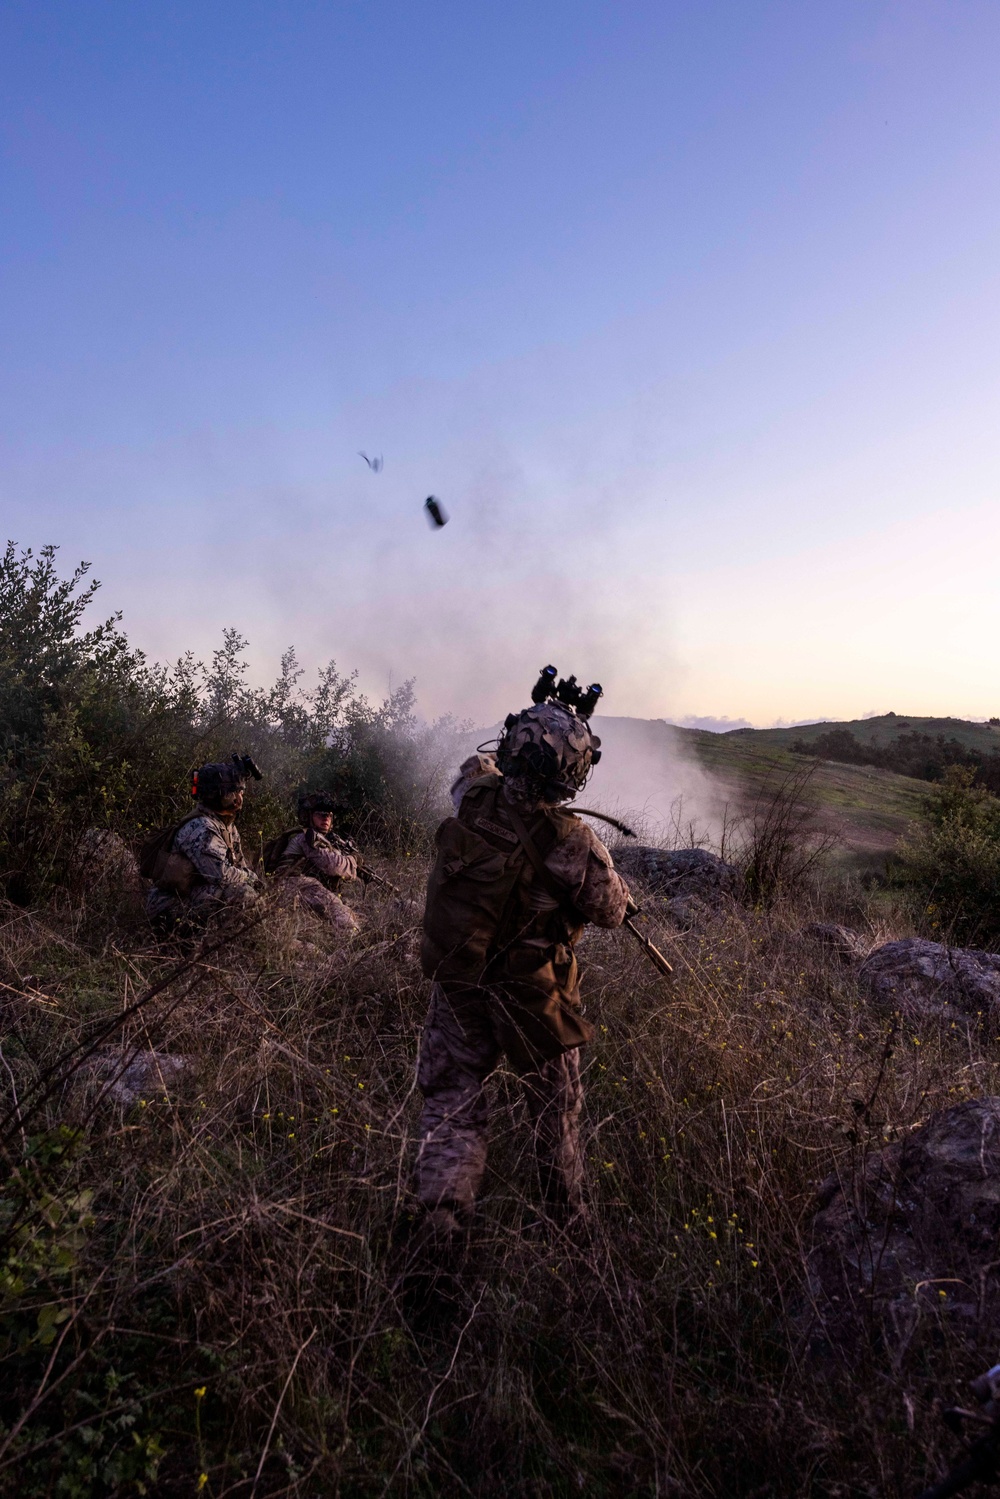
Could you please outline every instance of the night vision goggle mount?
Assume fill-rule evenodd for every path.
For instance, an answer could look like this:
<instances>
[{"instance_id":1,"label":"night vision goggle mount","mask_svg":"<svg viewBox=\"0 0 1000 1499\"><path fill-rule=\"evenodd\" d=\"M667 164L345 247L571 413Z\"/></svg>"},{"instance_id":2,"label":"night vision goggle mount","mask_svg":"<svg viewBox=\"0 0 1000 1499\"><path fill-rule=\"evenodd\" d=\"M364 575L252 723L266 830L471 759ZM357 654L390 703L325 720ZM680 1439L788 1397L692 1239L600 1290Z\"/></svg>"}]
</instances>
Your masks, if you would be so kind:
<instances>
[{"instance_id":1,"label":"night vision goggle mount","mask_svg":"<svg viewBox=\"0 0 1000 1499\"><path fill-rule=\"evenodd\" d=\"M240 789L249 777L260 782L263 778L263 774L250 755L233 752L229 761L204 765L192 772L191 796L198 800L206 794L213 796Z\"/></svg>"},{"instance_id":2,"label":"night vision goggle mount","mask_svg":"<svg viewBox=\"0 0 1000 1499\"><path fill-rule=\"evenodd\" d=\"M575 674L556 682L557 668L553 665L549 665L541 670L538 680L531 693L532 704L539 705L548 700L553 700L572 710L582 719L589 719L603 694L601 684L594 683L584 688L578 685Z\"/></svg>"}]
</instances>

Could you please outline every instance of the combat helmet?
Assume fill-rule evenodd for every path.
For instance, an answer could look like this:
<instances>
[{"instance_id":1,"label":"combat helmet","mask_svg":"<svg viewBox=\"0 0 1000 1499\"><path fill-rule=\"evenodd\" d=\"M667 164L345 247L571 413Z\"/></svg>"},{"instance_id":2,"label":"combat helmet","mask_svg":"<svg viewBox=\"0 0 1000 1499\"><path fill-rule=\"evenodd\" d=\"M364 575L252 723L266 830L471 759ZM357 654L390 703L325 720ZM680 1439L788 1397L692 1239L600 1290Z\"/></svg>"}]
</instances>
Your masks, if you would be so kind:
<instances>
[{"instance_id":1,"label":"combat helmet","mask_svg":"<svg viewBox=\"0 0 1000 1499\"><path fill-rule=\"evenodd\" d=\"M597 683L582 690L573 676L556 684L556 667L545 667L532 693L532 706L507 718L496 751L496 762L510 788L550 804L571 799L583 788L594 765L600 760L600 740L591 730L587 721L603 691Z\"/></svg>"},{"instance_id":2,"label":"combat helmet","mask_svg":"<svg viewBox=\"0 0 1000 1499\"><path fill-rule=\"evenodd\" d=\"M262 773L249 755L239 755L234 752L229 761L205 763L192 773L191 796L210 810L222 811L225 796L245 789L248 777L258 780L262 780Z\"/></svg>"},{"instance_id":3,"label":"combat helmet","mask_svg":"<svg viewBox=\"0 0 1000 1499\"><path fill-rule=\"evenodd\" d=\"M300 793L297 799L297 816L300 823L307 828L311 826L312 813L326 813L335 814L343 809L343 802L334 793L327 790L320 790L309 793Z\"/></svg>"}]
</instances>

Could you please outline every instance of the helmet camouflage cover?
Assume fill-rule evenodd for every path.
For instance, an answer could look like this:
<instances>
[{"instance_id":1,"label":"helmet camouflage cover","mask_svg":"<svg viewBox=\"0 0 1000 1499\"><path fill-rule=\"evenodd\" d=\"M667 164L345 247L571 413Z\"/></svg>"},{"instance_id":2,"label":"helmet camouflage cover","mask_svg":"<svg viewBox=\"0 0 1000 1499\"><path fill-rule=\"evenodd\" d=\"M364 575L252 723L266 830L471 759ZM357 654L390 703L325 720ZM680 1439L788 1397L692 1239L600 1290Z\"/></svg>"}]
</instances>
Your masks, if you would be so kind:
<instances>
[{"instance_id":1,"label":"helmet camouflage cover","mask_svg":"<svg viewBox=\"0 0 1000 1499\"><path fill-rule=\"evenodd\" d=\"M201 803L210 809L219 810L222 806L223 799L227 794L246 789L246 777L240 766L230 762L209 762L199 767L194 774L191 794Z\"/></svg>"},{"instance_id":2,"label":"helmet camouflage cover","mask_svg":"<svg viewBox=\"0 0 1000 1499\"><path fill-rule=\"evenodd\" d=\"M587 722L570 709L556 702L548 701L509 716L497 748L497 763L506 780L514 786L520 783L527 792L546 801L558 801L572 798L584 785L593 766L600 758L600 739L592 733Z\"/></svg>"}]
</instances>

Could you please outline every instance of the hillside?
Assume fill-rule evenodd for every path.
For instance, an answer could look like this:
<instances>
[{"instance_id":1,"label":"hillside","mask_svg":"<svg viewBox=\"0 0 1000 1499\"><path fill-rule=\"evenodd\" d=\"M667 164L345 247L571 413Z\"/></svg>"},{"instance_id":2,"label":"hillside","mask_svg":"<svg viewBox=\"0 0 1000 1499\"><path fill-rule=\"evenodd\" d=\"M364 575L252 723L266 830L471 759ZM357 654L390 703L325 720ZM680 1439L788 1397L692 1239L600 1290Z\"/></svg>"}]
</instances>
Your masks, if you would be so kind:
<instances>
[{"instance_id":1,"label":"hillside","mask_svg":"<svg viewBox=\"0 0 1000 1499\"><path fill-rule=\"evenodd\" d=\"M981 723L950 717L927 717L916 715L900 715L892 712L878 717L846 721L824 721L812 724L766 729L737 729L716 737L728 740L740 738L751 742L789 749L798 739L810 743L834 730L849 731L862 744L875 746L881 749L890 746L904 734L916 733L956 740L966 748L988 755L1000 750L1000 723Z\"/></svg>"},{"instance_id":2,"label":"hillside","mask_svg":"<svg viewBox=\"0 0 1000 1499\"><path fill-rule=\"evenodd\" d=\"M679 740L730 793L735 808L746 807L789 774L804 767L815 766L809 789L818 804L821 828L835 837L843 849L865 860L890 852L919 810L928 789L927 783L874 767L846 765L824 760L816 761L793 753L782 743L766 736L778 731L738 731L724 734L676 729Z\"/></svg>"}]
</instances>

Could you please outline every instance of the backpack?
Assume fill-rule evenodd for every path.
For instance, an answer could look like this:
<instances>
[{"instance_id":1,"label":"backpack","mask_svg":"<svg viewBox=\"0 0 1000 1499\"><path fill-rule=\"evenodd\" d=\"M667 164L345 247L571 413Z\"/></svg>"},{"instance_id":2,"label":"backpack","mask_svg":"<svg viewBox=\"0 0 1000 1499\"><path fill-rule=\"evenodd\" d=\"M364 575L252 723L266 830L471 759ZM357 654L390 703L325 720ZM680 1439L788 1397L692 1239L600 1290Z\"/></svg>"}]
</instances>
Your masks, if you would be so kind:
<instances>
[{"instance_id":1,"label":"backpack","mask_svg":"<svg viewBox=\"0 0 1000 1499\"><path fill-rule=\"evenodd\" d=\"M436 835L437 855L428 885L421 953L423 975L454 989L491 988L505 1049L513 1062L523 1070L592 1038L593 1029L580 1013L579 974L573 947L584 922L567 903L554 910L536 911L530 897L540 879L534 868L570 830L575 820L563 810L549 808L531 818L525 830L535 858L530 857L512 823L498 778L491 776L474 782L463 798L458 815L443 822Z\"/></svg>"},{"instance_id":2,"label":"backpack","mask_svg":"<svg viewBox=\"0 0 1000 1499\"><path fill-rule=\"evenodd\" d=\"M193 887L196 872L192 863L184 855L173 852L173 843L176 835L185 824L203 814L195 811L186 817L153 834L140 845L138 852L139 873L160 889L187 897Z\"/></svg>"},{"instance_id":3,"label":"backpack","mask_svg":"<svg viewBox=\"0 0 1000 1499\"><path fill-rule=\"evenodd\" d=\"M283 832L271 839L263 845L262 854L263 870L268 874L274 874L279 867L289 843L294 836L302 831L301 827L297 826Z\"/></svg>"},{"instance_id":4,"label":"backpack","mask_svg":"<svg viewBox=\"0 0 1000 1499\"><path fill-rule=\"evenodd\" d=\"M531 883L528 855L509 821L496 776L474 782L462 798L459 814L444 821L434 839L438 851L427 888L421 961L425 977L443 982L486 983L498 968L518 967L516 948L527 934L537 938L538 917L525 906ZM531 835L543 859L559 838L561 813L532 818ZM566 940L563 931L551 934L554 940Z\"/></svg>"}]
</instances>

